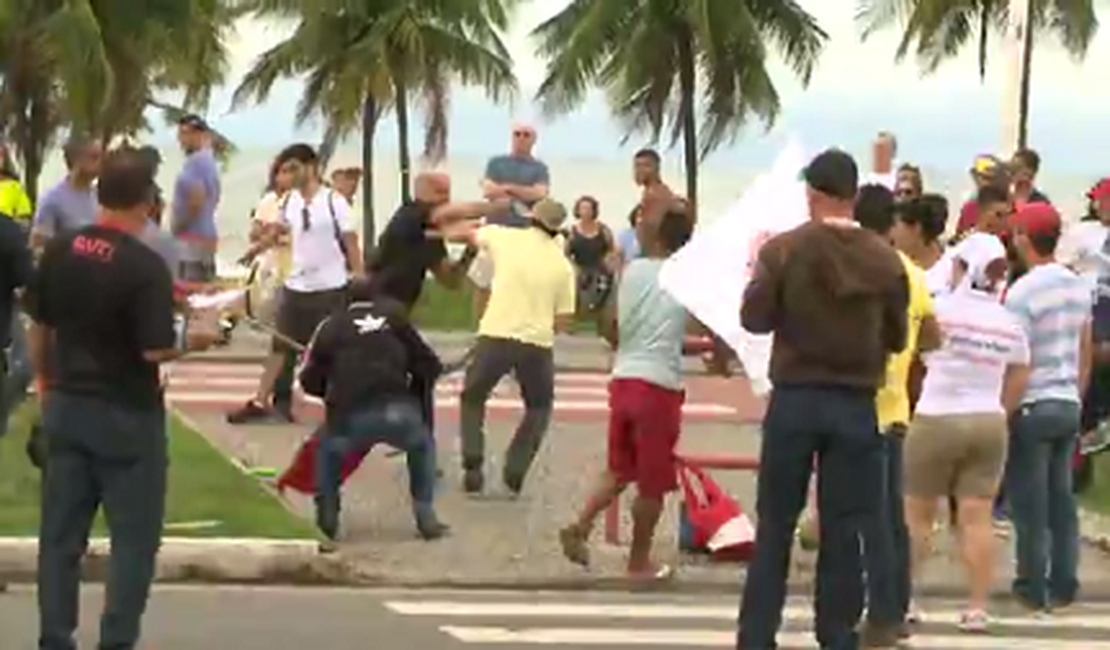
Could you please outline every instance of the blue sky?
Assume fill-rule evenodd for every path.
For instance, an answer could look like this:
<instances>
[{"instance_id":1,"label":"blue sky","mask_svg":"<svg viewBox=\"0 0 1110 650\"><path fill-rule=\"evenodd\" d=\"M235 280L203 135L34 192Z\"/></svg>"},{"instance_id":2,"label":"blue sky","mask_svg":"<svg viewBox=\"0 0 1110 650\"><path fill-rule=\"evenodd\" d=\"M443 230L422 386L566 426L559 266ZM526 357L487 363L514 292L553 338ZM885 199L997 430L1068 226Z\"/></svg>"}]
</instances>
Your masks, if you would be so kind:
<instances>
[{"instance_id":1,"label":"blue sky","mask_svg":"<svg viewBox=\"0 0 1110 650\"><path fill-rule=\"evenodd\" d=\"M937 74L923 79L912 60L897 66L893 60L897 33L879 34L862 45L853 18L857 0L800 0L831 36L809 89L802 89L777 62L774 74L785 108L775 128L768 134L758 127L746 130L732 147L722 147L709 164L761 164L772 158L788 133L797 132L814 145L840 145L863 153L872 134L883 128L897 133L904 157L930 166L961 168L973 154L999 149L1001 138L1001 102L1005 72L1001 51L996 51L985 82L980 84L972 50L945 65ZM450 150L455 155L486 155L505 146L510 118L533 120L541 129L539 148L548 157L621 158L627 154L618 147L621 131L608 117L604 101L597 96L576 112L548 124L537 119L529 99L543 72L543 63L535 59L527 31L565 5L567 0L533 0L518 13L508 37L523 91L513 106L493 106L477 90L457 89L453 98ZM1110 146L1110 129L1104 121L1110 95L1103 63L1110 60L1110 34L1105 29L1092 46L1086 66L1074 63L1049 39L1038 44L1033 73L1031 141L1056 172L1104 173ZM243 146L273 146L291 137L317 138L318 125L294 134L292 115L300 82L281 83L266 105L228 112L230 87L217 94L211 109L212 122ZM248 68L256 54L280 39L289 27L246 20L238 26L232 49L232 81ZM390 120L380 131L379 146L386 150L395 148L396 133ZM634 136L629 147L641 145L644 139ZM414 146L419 146L420 133L415 133Z\"/></svg>"}]
</instances>

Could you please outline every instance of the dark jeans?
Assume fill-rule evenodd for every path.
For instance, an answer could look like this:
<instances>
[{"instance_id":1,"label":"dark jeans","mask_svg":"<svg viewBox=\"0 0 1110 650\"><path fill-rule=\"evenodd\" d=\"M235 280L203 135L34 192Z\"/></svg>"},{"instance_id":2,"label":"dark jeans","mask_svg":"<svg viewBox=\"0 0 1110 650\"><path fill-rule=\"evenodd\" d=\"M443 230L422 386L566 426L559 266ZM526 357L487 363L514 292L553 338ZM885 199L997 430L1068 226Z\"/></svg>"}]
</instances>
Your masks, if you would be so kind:
<instances>
[{"instance_id":1,"label":"dark jeans","mask_svg":"<svg viewBox=\"0 0 1110 650\"><path fill-rule=\"evenodd\" d=\"M42 515L38 569L38 592L41 650L76 650L73 635L78 623L80 568L95 514L102 504L111 538L111 553L100 633L100 650L129 650L136 647L153 577L162 534L167 468L166 412L161 407L144 410L125 407L94 397L52 392L44 398L42 426L48 451L42 486Z\"/></svg>"},{"instance_id":2,"label":"dark jeans","mask_svg":"<svg viewBox=\"0 0 1110 650\"><path fill-rule=\"evenodd\" d=\"M856 628L864 606L864 587L860 538L876 516L882 485L883 437L878 433L873 391L833 387L779 385L772 391L764 421L757 495L757 520L755 552L747 573L740 610L738 646L746 650L769 650L776 647L775 639L781 623L792 544L798 518L805 504L815 457L818 475L818 506L820 533L815 596L815 631L820 646L827 650L854 650L859 646Z\"/></svg>"},{"instance_id":3,"label":"dark jeans","mask_svg":"<svg viewBox=\"0 0 1110 650\"><path fill-rule=\"evenodd\" d=\"M484 421L486 403L493 390L505 375L512 372L518 381L525 408L524 415L506 452L503 475L511 482L522 483L540 447L550 422L554 399L554 365L552 349L524 343L516 340L480 337L475 345L473 358L467 369L461 394L460 425L462 441L463 470L480 471L484 465L485 447Z\"/></svg>"},{"instance_id":4,"label":"dark jeans","mask_svg":"<svg viewBox=\"0 0 1110 650\"><path fill-rule=\"evenodd\" d=\"M272 401L275 406L290 408L293 400L293 388L295 383L298 354L294 351L285 349L283 353L283 363L280 374L276 377L272 391Z\"/></svg>"},{"instance_id":5,"label":"dark jeans","mask_svg":"<svg viewBox=\"0 0 1110 650\"><path fill-rule=\"evenodd\" d=\"M1046 607L1053 602L1070 603L1075 599L1079 586L1077 572L1080 542L1079 538L1077 504L1072 488L1072 465L1080 419L1080 404L1061 400L1046 400L1022 407L1010 420L1010 442L1007 468L1011 516L1016 536L1016 575L1012 587L1014 592L1035 606Z\"/></svg>"},{"instance_id":6,"label":"dark jeans","mask_svg":"<svg viewBox=\"0 0 1110 650\"><path fill-rule=\"evenodd\" d=\"M26 331L22 317L18 312L13 315L11 326L11 344L6 356L0 349L0 377L4 383L0 387L0 437L6 432L8 419L25 400L33 378L33 374L29 357Z\"/></svg>"},{"instance_id":7,"label":"dark jeans","mask_svg":"<svg viewBox=\"0 0 1110 650\"><path fill-rule=\"evenodd\" d=\"M369 450L377 444L383 443L406 452L413 511L418 524L433 523L435 519L433 504L435 481L434 447L418 402L406 396L369 405L348 415L339 417L322 432L316 457L317 503L317 518L324 533L334 537L339 528L341 468L343 459L349 453Z\"/></svg>"},{"instance_id":8,"label":"dark jeans","mask_svg":"<svg viewBox=\"0 0 1110 650\"><path fill-rule=\"evenodd\" d=\"M909 532L905 522L903 502L903 441L905 426L897 426L887 432L883 441L882 468L882 488L880 492L879 516L873 519L873 525L866 530L863 536L867 582L868 620L877 624L899 624L904 622L910 599L911 581Z\"/></svg>"}]
</instances>

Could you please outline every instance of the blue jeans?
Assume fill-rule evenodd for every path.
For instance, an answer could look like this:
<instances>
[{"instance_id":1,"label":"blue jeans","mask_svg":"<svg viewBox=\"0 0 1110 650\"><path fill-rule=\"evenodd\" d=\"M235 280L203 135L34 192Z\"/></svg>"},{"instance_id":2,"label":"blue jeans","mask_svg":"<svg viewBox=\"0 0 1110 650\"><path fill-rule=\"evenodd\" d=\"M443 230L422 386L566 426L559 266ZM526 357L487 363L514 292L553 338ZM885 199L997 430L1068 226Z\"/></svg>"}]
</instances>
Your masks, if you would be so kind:
<instances>
[{"instance_id":1,"label":"blue jeans","mask_svg":"<svg viewBox=\"0 0 1110 650\"><path fill-rule=\"evenodd\" d=\"M102 504L112 542L99 646L103 650L132 650L138 642L141 619L145 611L161 541L167 480L166 412L161 407L139 410L92 397L51 392L44 398L42 423L47 452L43 473L41 529L37 576L41 650L76 650L73 634L78 624L80 569L95 515Z\"/></svg>"},{"instance_id":2,"label":"blue jeans","mask_svg":"<svg viewBox=\"0 0 1110 650\"><path fill-rule=\"evenodd\" d=\"M856 650L859 641L856 629L864 606L864 585L860 538L877 517L882 487L883 438L878 432L873 391L821 386L775 386L764 418L757 497L756 551L749 566L740 609L738 646L747 650L769 650L776 647L776 637L782 621L791 551L797 520L805 504L815 458L817 463L820 543L817 565L815 604L815 631L820 646L827 650Z\"/></svg>"},{"instance_id":3,"label":"blue jeans","mask_svg":"<svg viewBox=\"0 0 1110 650\"><path fill-rule=\"evenodd\" d=\"M343 458L350 453L369 450L381 442L406 452L413 511L419 526L435 521L433 505L436 472L433 450L432 438L425 423L420 403L408 397L398 397L369 405L337 419L319 432L321 436L316 458L316 493L317 521L322 531L331 538L336 535L339 527L341 470Z\"/></svg>"},{"instance_id":4,"label":"blue jeans","mask_svg":"<svg viewBox=\"0 0 1110 650\"><path fill-rule=\"evenodd\" d=\"M3 384L0 389L0 437L6 432L8 419L26 398L28 389L33 378L25 327L19 311L13 314L11 326L11 344L7 356L7 363L0 365L5 370L2 374Z\"/></svg>"},{"instance_id":5,"label":"blue jeans","mask_svg":"<svg viewBox=\"0 0 1110 650\"><path fill-rule=\"evenodd\" d=\"M1007 465L1007 488L1016 540L1016 576L1012 586L1014 593L1035 606L1046 607L1053 603L1066 604L1074 600L1078 590L1077 569L1080 543L1076 500L1072 488L1072 462L1079 429L1080 407L1078 403L1061 400L1046 400L1024 406L1011 418L1009 455Z\"/></svg>"},{"instance_id":6,"label":"blue jeans","mask_svg":"<svg viewBox=\"0 0 1110 650\"><path fill-rule=\"evenodd\" d=\"M904 622L910 599L910 545L908 529L905 520L903 502L903 450L905 425L898 430L888 431L884 436L881 474L882 486L880 493L879 516L872 520L874 525L863 532L864 558L867 578L868 620L876 624L899 624Z\"/></svg>"}]
</instances>

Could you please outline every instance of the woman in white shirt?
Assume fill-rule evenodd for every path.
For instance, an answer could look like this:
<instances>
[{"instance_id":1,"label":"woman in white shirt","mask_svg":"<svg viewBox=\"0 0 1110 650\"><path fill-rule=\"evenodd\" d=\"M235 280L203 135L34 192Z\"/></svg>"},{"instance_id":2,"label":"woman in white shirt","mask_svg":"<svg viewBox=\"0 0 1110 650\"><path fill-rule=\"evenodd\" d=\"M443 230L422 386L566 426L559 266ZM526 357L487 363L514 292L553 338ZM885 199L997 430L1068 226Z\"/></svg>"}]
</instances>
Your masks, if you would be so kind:
<instances>
[{"instance_id":1,"label":"woman in white shirt","mask_svg":"<svg viewBox=\"0 0 1110 650\"><path fill-rule=\"evenodd\" d=\"M1029 372L1029 348L1026 334L1017 319L998 300L1007 274L1005 247L994 237L962 251L967 270L954 291L936 297L936 313L945 338L941 348L924 356L926 374L914 417L905 444L905 510L912 541L915 573L930 552L930 538L940 499L952 494L957 500L959 533L958 539L968 575L969 599L959 625L964 631L985 632L990 622L986 610L995 564L995 542L992 524L992 503L1003 474L1008 439L1006 415L1018 406Z\"/></svg>"}]
</instances>

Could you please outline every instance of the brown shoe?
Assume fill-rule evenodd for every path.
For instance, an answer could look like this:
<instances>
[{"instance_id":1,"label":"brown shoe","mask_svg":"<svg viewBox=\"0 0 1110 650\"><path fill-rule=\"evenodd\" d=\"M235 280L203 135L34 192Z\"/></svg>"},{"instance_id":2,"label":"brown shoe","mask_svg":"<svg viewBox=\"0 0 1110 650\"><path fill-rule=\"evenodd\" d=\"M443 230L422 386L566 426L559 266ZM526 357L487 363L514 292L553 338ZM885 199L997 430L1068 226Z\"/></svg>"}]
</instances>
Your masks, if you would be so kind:
<instances>
[{"instance_id":1,"label":"brown shoe","mask_svg":"<svg viewBox=\"0 0 1110 650\"><path fill-rule=\"evenodd\" d=\"M902 626L897 624L878 624L869 622L865 622L860 629L860 638L859 642L861 648L896 648L901 638Z\"/></svg>"}]
</instances>

